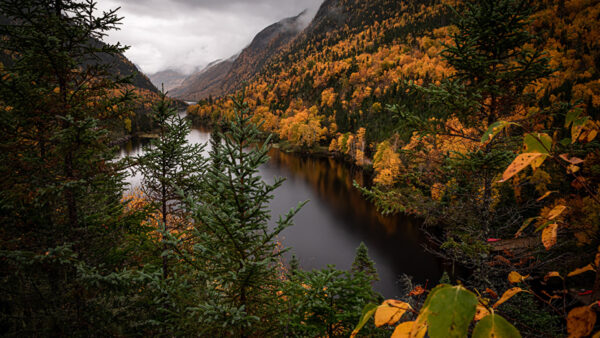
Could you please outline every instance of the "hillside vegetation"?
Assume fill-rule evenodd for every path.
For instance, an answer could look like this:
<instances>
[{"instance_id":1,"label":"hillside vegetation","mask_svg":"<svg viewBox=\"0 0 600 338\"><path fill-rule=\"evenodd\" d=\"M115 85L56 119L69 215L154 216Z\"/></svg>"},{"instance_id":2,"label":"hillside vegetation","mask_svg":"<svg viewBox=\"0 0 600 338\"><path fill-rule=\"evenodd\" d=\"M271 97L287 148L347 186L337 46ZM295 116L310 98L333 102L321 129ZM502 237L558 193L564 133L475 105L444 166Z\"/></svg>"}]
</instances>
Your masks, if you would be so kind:
<instances>
[{"instance_id":1,"label":"hillside vegetation","mask_svg":"<svg viewBox=\"0 0 600 338\"><path fill-rule=\"evenodd\" d=\"M277 55L243 89L253 117L264 132L276 135L281 141L303 152L320 152L323 148L357 165L373 169L373 187L360 189L385 213L411 213L425 218L423 229L435 244L433 250L453 265L467 270L454 276L481 290L489 289L493 295L511 286L506 277L509 272L521 273L537 284L546 276L578 276L565 280L570 288L584 288L586 297L564 290L568 295L552 294L551 288L536 302L526 295L516 297L518 306L505 305L507 314L522 318L518 310L552 314L519 328L532 336L544 326L558 327L557 317L567 317L568 309L578 303L587 305L600 297L600 274L593 275L597 263L589 265L597 253L600 218L599 175L600 62L599 35L600 2L595 1L378 1L325 0L312 23ZM223 97L211 102L203 100L187 109L206 122L232 119L230 99ZM584 276L572 270L587 265Z\"/></svg>"}]
</instances>

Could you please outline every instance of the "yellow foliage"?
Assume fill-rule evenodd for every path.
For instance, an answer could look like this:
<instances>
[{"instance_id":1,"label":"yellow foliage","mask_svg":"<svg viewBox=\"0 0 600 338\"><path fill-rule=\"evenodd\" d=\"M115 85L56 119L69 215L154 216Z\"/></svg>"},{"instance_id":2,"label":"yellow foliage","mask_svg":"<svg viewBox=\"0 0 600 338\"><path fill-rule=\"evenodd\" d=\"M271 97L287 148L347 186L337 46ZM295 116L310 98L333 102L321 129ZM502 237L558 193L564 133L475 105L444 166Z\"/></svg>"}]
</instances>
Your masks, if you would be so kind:
<instances>
[{"instance_id":1,"label":"yellow foliage","mask_svg":"<svg viewBox=\"0 0 600 338\"><path fill-rule=\"evenodd\" d=\"M319 116L313 112L313 108L311 111L305 110L299 111L294 115L281 120L280 123L279 136L283 139L288 140L292 145L301 146L312 147L323 139L327 133L327 129L321 125L322 116Z\"/></svg>"},{"instance_id":2,"label":"yellow foliage","mask_svg":"<svg viewBox=\"0 0 600 338\"><path fill-rule=\"evenodd\" d=\"M374 320L377 327L385 325L392 325L396 323L401 318L404 313L412 308L409 304L398 300L389 299L384 301L376 310Z\"/></svg>"},{"instance_id":3,"label":"yellow foliage","mask_svg":"<svg viewBox=\"0 0 600 338\"><path fill-rule=\"evenodd\" d=\"M385 186L390 186L394 184L398 178L402 167L402 164L399 155L388 141L380 143L377 147L377 151L374 157L373 165L376 175L374 181L377 184Z\"/></svg>"},{"instance_id":4,"label":"yellow foliage","mask_svg":"<svg viewBox=\"0 0 600 338\"><path fill-rule=\"evenodd\" d=\"M583 337L588 336L592 332L594 325L596 321L596 313L588 306L583 306L572 309L569 313L567 317L567 330L569 334L569 337Z\"/></svg>"}]
</instances>

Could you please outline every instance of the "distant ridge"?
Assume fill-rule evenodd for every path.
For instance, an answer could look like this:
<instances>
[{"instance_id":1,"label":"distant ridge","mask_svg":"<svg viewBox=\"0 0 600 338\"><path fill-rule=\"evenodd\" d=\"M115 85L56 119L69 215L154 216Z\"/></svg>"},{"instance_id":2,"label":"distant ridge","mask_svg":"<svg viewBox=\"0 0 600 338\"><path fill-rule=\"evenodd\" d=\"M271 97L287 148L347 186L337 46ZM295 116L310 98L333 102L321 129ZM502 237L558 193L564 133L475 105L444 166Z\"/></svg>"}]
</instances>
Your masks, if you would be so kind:
<instances>
[{"instance_id":1,"label":"distant ridge","mask_svg":"<svg viewBox=\"0 0 600 338\"><path fill-rule=\"evenodd\" d=\"M181 85L171 90L170 95L176 98L191 101L196 101L208 98L209 96L218 97L234 92L244 83L260 72L272 57L282 50L282 48L298 36L305 26L307 12L303 11L296 16L284 19L267 27L257 34L249 45L238 54L224 60L217 60L212 62L203 69L190 75L182 81Z\"/></svg>"}]
</instances>

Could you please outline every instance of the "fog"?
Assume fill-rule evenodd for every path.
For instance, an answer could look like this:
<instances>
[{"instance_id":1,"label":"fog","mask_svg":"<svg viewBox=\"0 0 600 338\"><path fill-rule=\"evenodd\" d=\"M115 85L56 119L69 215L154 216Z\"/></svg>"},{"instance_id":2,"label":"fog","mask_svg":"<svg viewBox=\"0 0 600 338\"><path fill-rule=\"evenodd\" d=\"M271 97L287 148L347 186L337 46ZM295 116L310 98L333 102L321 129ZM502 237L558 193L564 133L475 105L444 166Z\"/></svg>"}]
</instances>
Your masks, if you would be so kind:
<instances>
[{"instance_id":1,"label":"fog","mask_svg":"<svg viewBox=\"0 0 600 338\"><path fill-rule=\"evenodd\" d=\"M189 73L217 59L227 58L237 53L247 45L257 33L269 25L287 17L295 16L306 9L307 13L305 24L309 23L323 0L257 0L251 1L229 0L101 0L98 4L98 9L104 11L120 7L118 14L124 18L120 30L108 32L105 42L114 43L118 41L131 47L125 54L130 60L140 67L144 73L151 74L161 70L172 69L185 73Z\"/></svg>"}]
</instances>

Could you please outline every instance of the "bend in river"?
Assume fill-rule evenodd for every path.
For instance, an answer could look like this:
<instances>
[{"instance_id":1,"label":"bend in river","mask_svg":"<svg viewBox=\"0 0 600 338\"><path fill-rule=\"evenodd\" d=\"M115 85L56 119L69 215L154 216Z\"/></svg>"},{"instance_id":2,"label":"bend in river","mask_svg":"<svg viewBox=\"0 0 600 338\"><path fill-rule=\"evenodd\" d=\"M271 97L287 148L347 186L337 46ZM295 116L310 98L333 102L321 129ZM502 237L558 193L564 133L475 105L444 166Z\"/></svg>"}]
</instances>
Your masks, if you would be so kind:
<instances>
[{"instance_id":1,"label":"bend in river","mask_svg":"<svg viewBox=\"0 0 600 338\"><path fill-rule=\"evenodd\" d=\"M292 247L291 253L296 255L303 269L324 268L330 263L341 269L350 269L357 248L361 241L367 245L370 257L374 260L380 280L373 285L386 298L402 296L398 279L403 273L413 277L415 282L423 283L427 280L436 284L441 274L441 263L437 258L425 251L423 247L424 239L419 232L419 222L407 216L382 216L372 204L364 199L352 185L353 179L362 184L367 179L361 171L333 158L315 158L282 152L274 148L269 151L270 161L260 168L259 172L265 181L272 183L275 176L287 178L281 187L274 192L274 198L270 204L273 220L286 213L301 201L310 200L293 219L295 225L285 230L279 239L284 247ZM210 132L194 127L188 138L191 143L207 143L210 137ZM141 150L140 142L131 141L121 148L121 156L138 154ZM134 186L139 184L140 176L129 176L129 183Z\"/></svg>"}]
</instances>

